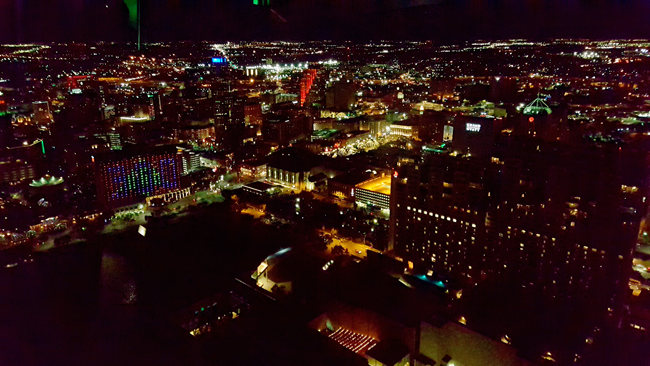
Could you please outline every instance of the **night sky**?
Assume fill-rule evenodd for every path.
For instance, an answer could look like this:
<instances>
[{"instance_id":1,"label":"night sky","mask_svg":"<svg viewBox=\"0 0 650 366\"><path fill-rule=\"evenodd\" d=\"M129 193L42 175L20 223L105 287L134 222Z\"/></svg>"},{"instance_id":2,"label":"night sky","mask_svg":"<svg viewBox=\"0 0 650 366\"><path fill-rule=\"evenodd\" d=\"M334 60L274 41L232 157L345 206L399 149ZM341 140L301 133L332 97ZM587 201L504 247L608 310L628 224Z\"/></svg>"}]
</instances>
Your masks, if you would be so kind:
<instances>
[{"instance_id":1,"label":"night sky","mask_svg":"<svg viewBox=\"0 0 650 366\"><path fill-rule=\"evenodd\" d=\"M479 39L577 37L598 39L609 38L650 38L650 1L646 0L271 0L271 7L254 6L252 0L142 0L143 39L147 42L187 40L313 40L422 39L446 42ZM133 0L0 0L0 43L64 41L123 41L135 39Z\"/></svg>"}]
</instances>

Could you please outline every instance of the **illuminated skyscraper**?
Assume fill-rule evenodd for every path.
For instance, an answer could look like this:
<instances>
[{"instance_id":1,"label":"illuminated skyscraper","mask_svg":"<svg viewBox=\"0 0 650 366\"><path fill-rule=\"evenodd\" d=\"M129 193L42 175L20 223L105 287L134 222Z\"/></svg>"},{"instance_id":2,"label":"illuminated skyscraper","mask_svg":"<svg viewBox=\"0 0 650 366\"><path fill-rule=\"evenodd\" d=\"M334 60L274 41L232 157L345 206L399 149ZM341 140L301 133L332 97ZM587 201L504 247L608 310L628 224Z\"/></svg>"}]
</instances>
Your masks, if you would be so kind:
<instances>
[{"instance_id":1,"label":"illuminated skyscraper","mask_svg":"<svg viewBox=\"0 0 650 366\"><path fill-rule=\"evenodd\" d=\"M132 205L142 201L147 197L168 193L181 188L180 181L182 167L181 156L174 148L160 148L144 152L133 154L129 151L115 152L95 158L95 171L98 197L102 205L107 208L114 208Z\"/></svg>"},{"instance_id":2,"label":"illuminated skyscraper","mask_svg":"<svg viewBox=\"0 0 650 366\"><path fill-rule=\"evenodd\" d=\"M300 80L300 106L304 105L304 104L315 79L316 78L317 70L313 69L304 70Z\"/></svg>"},{"instance_id":3,"label":"illuminated skyscraper","mask_svg":"<svg viewBox=\"0 0 650 366\"><path fill-rule=\"evenodd\" d=\"M552 109L547 105L543 99L537 98L523 108L521 117L515 130L517 134L531 136L548 141L553 141L559 138L559 122L553 113Z\"/></svg>"},{"instance_id":4,"label":"illuminated skyscraper","mask_svg":"<svg viewBox=\"0 0 650 366\"><path fill-rule=\"evenodd\" d=\"M3 94L4 93L0 92L0 113L3 113L7 112L8 108L8 106L6 102L3 98Z\"/></svg>"}]
</instances>

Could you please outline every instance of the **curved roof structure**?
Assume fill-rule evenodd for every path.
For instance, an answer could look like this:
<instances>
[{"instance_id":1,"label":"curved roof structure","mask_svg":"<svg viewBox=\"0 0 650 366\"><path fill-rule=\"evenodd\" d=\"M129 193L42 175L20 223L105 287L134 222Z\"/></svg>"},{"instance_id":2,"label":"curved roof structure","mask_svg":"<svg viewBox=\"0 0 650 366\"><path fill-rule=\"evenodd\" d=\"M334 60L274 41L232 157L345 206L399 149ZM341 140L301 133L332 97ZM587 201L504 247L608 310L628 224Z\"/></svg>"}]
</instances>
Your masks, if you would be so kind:
<instances>
[{"instance_id":1,"label":"curved roof structure","mask_svg":"<svg viewBox=\"0 0 650 366\"><path fill-rule=\"evenodd\" d=\"M540 98L537 98L523 108L523 115L538 115L545 114L550 115L552 112L551 108Z\"/></svg>"},{"instance_id":2,"label":"curved roof structure","mask_svg":"<svg viewBox=\"0 0 650 366\"><path fill-rule=\"evenodd\" d=\"M62 177L45 176L46 177L42 177L38 180L31 180L33 181L29 184L31 187L35 187L54 186L60 184L64 181Z\"/></svg>"}]
</instances>

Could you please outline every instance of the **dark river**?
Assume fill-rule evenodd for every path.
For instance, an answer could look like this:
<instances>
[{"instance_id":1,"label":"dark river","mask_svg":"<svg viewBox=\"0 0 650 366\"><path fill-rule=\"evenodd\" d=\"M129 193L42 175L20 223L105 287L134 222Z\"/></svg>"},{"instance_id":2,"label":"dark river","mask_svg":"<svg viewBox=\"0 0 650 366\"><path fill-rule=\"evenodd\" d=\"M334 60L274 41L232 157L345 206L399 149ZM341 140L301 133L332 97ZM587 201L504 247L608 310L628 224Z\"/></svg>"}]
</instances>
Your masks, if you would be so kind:
<instances>
[{"instance_id":1,"label":"dark river","mask_svg":"<svg viewBox=\"0 0 650 366\"><path fill-rule=\"evenodd\" d=\"M280 238L268 231L275 229L263 226L248 218L233 214L225 207L197 213L176 223L163 223L149 227L146 238L139 236L134 230L119 235L99 237L91 242L59 248L46 253L32 253L19 249L0 252L0 365L185 365L204 364L190 337L169 321L171 314L199 300L229 288L234 277L254 268L272 250L282 244ZM15 267L5 268L10 263L19 263Z\"/></svg>"}]
</instances>

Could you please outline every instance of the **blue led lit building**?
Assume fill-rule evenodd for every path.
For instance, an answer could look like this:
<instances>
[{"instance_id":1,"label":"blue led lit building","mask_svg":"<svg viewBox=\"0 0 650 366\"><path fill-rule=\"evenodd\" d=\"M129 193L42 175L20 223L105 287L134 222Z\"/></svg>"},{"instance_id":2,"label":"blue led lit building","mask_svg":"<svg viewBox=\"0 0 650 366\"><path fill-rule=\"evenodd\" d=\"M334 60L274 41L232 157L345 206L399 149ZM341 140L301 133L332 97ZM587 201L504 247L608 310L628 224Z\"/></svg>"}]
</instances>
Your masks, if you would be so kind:
<instances>
[{"instance_id":1,"label":"blue led lit building","mask_svg":"<svg viewBox=\"0 0 650 366\"><path fill-rule=\"evenodd\" d=\"M181 156L173 146L142 151L128 151L114 152L93 158L94 162L98 197L101 205L105 208L111 209L135 204L143 201L148 197L164 194L181 189L180 181L182 166Z\"/></svg>"},{"instance_id":2,"label":"blue led lit building","mask_svg":"<svg viewBox=\"0 0 650 366\"><path fill-rule=\"evenodd\" d=\"M211 63L214 75L214 76L219 77L223 77L227 75L229 68L229 63L227 59L227 58L221 56L219 57L212 57L211 59Z\"/></svg>"}]
</instances>

